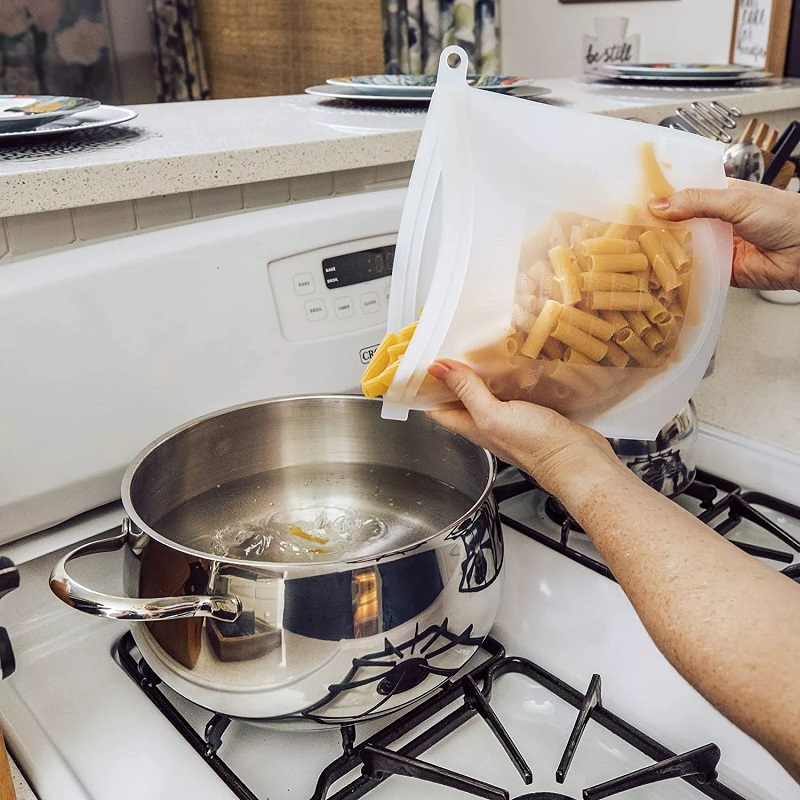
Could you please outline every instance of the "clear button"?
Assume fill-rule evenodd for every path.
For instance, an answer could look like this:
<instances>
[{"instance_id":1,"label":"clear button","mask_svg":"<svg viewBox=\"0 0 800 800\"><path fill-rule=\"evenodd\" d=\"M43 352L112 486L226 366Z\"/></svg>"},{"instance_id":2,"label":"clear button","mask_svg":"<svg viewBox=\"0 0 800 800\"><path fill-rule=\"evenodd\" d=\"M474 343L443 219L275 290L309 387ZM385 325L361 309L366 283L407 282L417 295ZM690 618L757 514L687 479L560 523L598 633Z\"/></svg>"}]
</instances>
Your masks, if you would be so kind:
<instances>
[{"instance_id":1,"label":"clear button","mask_svg":"<svg viewBox=\"0 0 800 800\"><path fill-rule=\"evenodd\" d=\"M306 315L309 321L315 321L324 320L327 316L327 312L325 304L321 299L307 300L305 305Z\"/></svg>"},{"instance_id":2,"label":"clear button","mask_svg":"<svg viewBox=\"0 0 800 800\"><path fill-rule=\"evenodd\" d=\"M355 311L351 297L339 297L334 302L334 306L336 317L339 319L343 319L351 317L354 315Z\"/></svg>"},{"instance_id":3,"label":"clear button","mask_svg":"<svg viewBox=\"0 0 800 800\"><path fill-rule=\"evenodd\" d=\"M301 296L315 293L314 292L314 281L311 273L306 272L294 275L293 278L294 289L296 294Z\"/></svg>"},{"instance_id":4,"label":"clear button","mask_svg":"<svg viewBox=\"0 0 800 800\"><path fill-rule=\"evenodd\" d=\"M377 313L380 309L380 303L378 294L375 292L370 292L361 296L361 304L363 312L366 314Z\"/></svg>"}]
</instances>

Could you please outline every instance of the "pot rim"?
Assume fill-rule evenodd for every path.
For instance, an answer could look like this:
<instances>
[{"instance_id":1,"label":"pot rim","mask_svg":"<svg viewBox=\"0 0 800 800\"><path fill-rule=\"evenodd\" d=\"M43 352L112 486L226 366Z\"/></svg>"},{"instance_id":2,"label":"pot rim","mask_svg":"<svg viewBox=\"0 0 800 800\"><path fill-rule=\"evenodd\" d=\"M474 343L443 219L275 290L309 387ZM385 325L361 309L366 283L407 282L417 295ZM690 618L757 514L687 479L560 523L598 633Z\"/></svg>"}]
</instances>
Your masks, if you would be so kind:
<instances>
[{"instance_id":1,"label":"pot rim","mask_svg":"<svg viewBox=\"0 0 800 800\"><path fill-rule=\"evenodd\" d=\"M380 401L353 394L304 394L252 401L234 405L199 416L168 431L154 440L139 452L126 468L121 485L121 500L128 517L137 529L165 545L186 554L216 563L279 572L308 574L311 570L316 574L329 571L334 572L353 565L364 567L416 550L447 534L475 513L486 501L492 490L497 470L496 459L489 451L470 442L470 446L482 451L487 461L488 473L487 480L480 496L465 513L454 520L450 525L409 544L379 553L357 558L307 562L275 562L241 559L221 556L188 547L169 538L147 525L134 508L131 498L131 485L134 475L145 459L161 445L189 428L206 421L229 413L252 407L304 400L341 400L352 402L376 403ZM448 435L459 436L445 429Z\"/></svg>"}]
</instances>

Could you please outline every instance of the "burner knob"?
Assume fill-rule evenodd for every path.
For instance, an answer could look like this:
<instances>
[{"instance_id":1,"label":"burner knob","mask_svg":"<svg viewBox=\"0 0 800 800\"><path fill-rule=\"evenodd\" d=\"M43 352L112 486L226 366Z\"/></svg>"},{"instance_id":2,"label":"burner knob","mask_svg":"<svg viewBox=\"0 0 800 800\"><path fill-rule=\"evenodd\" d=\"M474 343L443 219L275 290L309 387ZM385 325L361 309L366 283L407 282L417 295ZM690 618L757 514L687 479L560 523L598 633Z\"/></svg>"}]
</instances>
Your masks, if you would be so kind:
<instances>
[{"instance_id":1,"label":"burner knob","mask_svg":"<svg viewBox=\"0 0 800 800\"><path fill-rule=\"evenodd\" d=\"M0 598L19 587L20 580L19 573L14 563L8 557L0 556ZM0 680L8 677L14 672L16 664L8 633L5 628L0 627Z\"/></svg>"}]
</instances>

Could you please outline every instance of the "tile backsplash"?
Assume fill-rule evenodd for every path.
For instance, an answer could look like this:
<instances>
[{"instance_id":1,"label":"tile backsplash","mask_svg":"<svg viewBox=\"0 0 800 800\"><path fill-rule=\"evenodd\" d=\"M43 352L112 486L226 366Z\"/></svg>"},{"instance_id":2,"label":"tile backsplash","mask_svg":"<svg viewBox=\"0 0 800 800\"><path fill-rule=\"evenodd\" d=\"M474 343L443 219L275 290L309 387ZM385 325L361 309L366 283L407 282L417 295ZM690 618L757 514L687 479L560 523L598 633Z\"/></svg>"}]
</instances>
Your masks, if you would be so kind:
<instances>
[{"instance_id":1,"label":"tile backsplash","mask_svg":"<svg viewBox=\"0 0 800 800\"><path fill-rule=\"evenodd\" d=\"M79 245L87 241L125 236L138 231L178 224L197 219L339 195L406 186L411 173L412 162L393 164L278 180L167 195L54 211L0 218L0 265L43 251Z\"/></svg>"}]
</instances>

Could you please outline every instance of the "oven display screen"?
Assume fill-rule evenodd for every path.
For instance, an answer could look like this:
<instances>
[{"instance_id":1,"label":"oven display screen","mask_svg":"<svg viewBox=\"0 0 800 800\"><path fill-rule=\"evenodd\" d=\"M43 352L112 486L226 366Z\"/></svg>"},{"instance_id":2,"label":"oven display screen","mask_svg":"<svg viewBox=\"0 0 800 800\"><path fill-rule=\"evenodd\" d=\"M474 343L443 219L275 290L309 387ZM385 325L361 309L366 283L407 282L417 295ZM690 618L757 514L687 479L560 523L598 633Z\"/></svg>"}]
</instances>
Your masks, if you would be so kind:
<instances>
[{"instance_id":1,"label":"oven display screen","mask_svg":"<svg viewBox=\"0 0 800 800\"><path fill-rule=\"evenodd\" d=\"M381 247L374 248L327 258L322 261L323 274L326 286L330 289L338 288L369 281L388 276L392 274L395 245L389 245Z\"/></svg>"}]
</instances>

